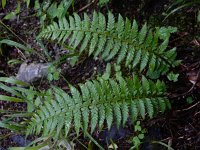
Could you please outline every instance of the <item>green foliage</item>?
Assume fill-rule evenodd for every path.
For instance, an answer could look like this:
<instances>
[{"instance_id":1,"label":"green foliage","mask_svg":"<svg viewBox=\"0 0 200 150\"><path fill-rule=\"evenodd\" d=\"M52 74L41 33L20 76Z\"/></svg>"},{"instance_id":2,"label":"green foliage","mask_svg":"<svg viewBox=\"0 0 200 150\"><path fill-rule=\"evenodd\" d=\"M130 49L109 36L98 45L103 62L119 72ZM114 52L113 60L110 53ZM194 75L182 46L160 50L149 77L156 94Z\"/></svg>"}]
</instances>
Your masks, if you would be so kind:
<instances>
[{"instance_id":1,"label":"green foliage","mask_svg":"<svg viewBox=\"0 0 200 150\"><path fill-rule=\"evenodd\" d=\"M40 0L34 0L34 8L37 13L38 18L39 17L41 25L44 26L45 20L49 19L50 21L54 19L55 18L61 18L65 17L70 6L73 5L74 1L75 0L63 0L59 2L58 2L54 0L45 0L41 2L38 1ZM4 19L9 20L15 17L20 13L21 9L21 5L24 1L26 3L27 7L27 9L30 5L30 0L25 0L23 1L17 1L17 6L15 10L11 12L8 13L4 18ZM7 1L5 0L1 0L2 9L3 8L6 6Z\"/></svg>"},{"instance_id":2,"label":"green foliage","mask_svg":"<svg viewBox=\"0 0 200 150\"><path fill-rule=\"evenodd\" d=\"M37 16L40 18L40 22L42 26L44 26L45 20L49 19L50 21L56 18L58 18L60 19L66 16L67 14L67 12L70 6L73 5L74 1L75 0L63 0L59 2L58 2L54 0L46 0L41 3L41 2L38 1L40 0L35 0L35 3L34 8L37 12Z\"/></svg>"},{"instance_id":3,"label":"green foliage","mask_svg":"<svg viewBox=\"0 0 200 150\"><path fill-rule=\"evenodd\" d=\"M26 53L24 54L29 54L35 52L31 49L30 45L24 45L14 41L7 39L2 39L4 40L0 40L0 56L2 55L3 57L4 53L4 52L9 51L3 46L6 45L14 47L21 49L19 50L23 50L23 52L21 51L22 53L22 54ZM20 60L15 60L17 59L8 61L8 64L12 64L16 63L15 64L20 62ZM23 59L25 59L27 58L24 58L25 56L26 55L22 55L23 57Z\"/></svg>"},{"instance_id":4,"label":"green foliage","mask_svg":"<svg viewBox=\"0 0 200 150\"><path fill-rule=\"evenodd\" d=\"M6 6L7 0L1 0L2 9L3 8Z\"/></svg>"},{"instance_id":5,"label":"green foliage","mask_svg":"<svg viewBox=\"0 0 200 150\"><path fill-rule=\"evenodd\" d=\"M58 70L55 66L51 65L50 65L48 69L48 73L47 78L49 81L58 80L59 78L60 70Z\"/></svg>"},{"instance_id":6,"label":"green foliage","mask_svg":"<svg viewBox=\"0 0 200 150\"><path fill-rule=\"evenodd\" d=\"M111 1L109 0L99 0L98 5L101 7L105 5Z\"/></svg>"},{"instance_id":7,"label":"green foliage","mask_svg":"<svg viewBox=\"0 0 200 150\"><path fill-rule=\"evenodd\" d=\"M186 98L186 102L189 104L193 103L193 98L190 96Z\"/></svg>"},{"instance_id":8,"label":"green foliage","mask_svg":"<svg viewBox=\"0 0 200 150\"><path fill-rule=\"evenodd\" d=\"M3 19L9 20L14 18L15 17L20 13L21 6L21 2L19 1L17 1L17 6L15 10L16 11L13 11L7 14Z\"/></svg>"},{"instance_id":9,"label":"green foliage","mask_svg":"<svg viewBox=\"0 0 200 150\"><path fill-rule=\"evenodd\" d=\"M70 142L66 139L61 139L56 141L52 141L52 139L47 137L43 137L45 138L38 138L32 142L26 147L12 147L8 149L11 150L48 150L52 149L61 150L65 150L69 149L74 150L74 146L76 145L72 142Z\"/></svg>"},{"instance_id":10,"label":"green foliage","mask_svg":"<svg viewBox=\"0 0 200 150\"><path fill-rule=\"evenodd\" d=\"M1 50L2 44L7 44L7 45L16 47L22 50L23 50L28 53L32 52L32 50L29 45L27 46L21 44L17 42L7 39L2 39L4 40L0 40L0 48Z\"/></svg>"},{"instance_id":11,"label":"green foliage","mask_svg":"<svg viewBox=\"0 0 200 150\"><path fill-rule=\"evenodd\" d=\"M103 14L94 12L93 15L92 21L90 21L89 16L85 13L83 20L75 13L74 15L69 17L69 21L65 18L59 19L58 23L54 22L41 32L39 36L41 38L55 40L59 43L67 42L71 47L78 49L80 54L84 51L88 51L88 55L101 56L104 60L108 61L115 58L118 65L123 63L127 67L132 68L130 69L138 68L140 72L146 70L151 73L157 72L158 76L161 74L166 74L169 70L169 68L177 66L181 62L176 60L176 48L174 48L167 50L170 34L176 31L176 29L171 27L165 28L156 28L155 30L148 28L146 22L140 30L137 23L134 19L133 23L129 20L126 17L125 21L120 14L116 22L113 14L109 12L107 18Z\"/></svg>"},{"instance_id":12,"label":"green foliage","mask_svg":"<svg viewBox=\"0 0 200 150\"><path fill-rule=\"evenodd\" d=\"M17 2L17 6L15 10L11 12L8 13L3 19L4 19L8 20L13 18L17 16L20 12L21 8L21 1L18 0ZM7 0L1 0L1 4L3 9L4 9L7 3ZM27 5L28 8L30 4L30 0L24 0L24 1Z\"/></svg>"},{"instance_id":13,"label":"green foliage","mask_svg":"<svg viewBox=\"0 0 200 150\"><path fill-rule=\"evenodd\" d=\"M7 62L8 64L8 65L12 66L18 64L22 64L24 62L22 60L16 59L12 59Z\"/></svg>"},{"instance_id":14,"label":"green foliage","mask_svg":"<svg viewBox=\"0 0 200 150\"><path fill-rule=\"evenodd\" d=\"M1 4L3 9L4 9L7 3L7 0L1 0ZM24 0L25 3L26 1L27 7L30 5L30 0ZM21 1L17 1L20 3L21 3Z\"/></svg>"},{"instance_id":15,"label":"green foliage","mask_svg":"<svg viewBox=\"0 0 200 150\"><path fill-rule=\"evenodd\" d=\"M146 131L144 128L143 130L140 124L140 121L137 121L135 125L134 130L137 134L137 136L135 136L132 138L132 142L134 146L131 147L130 150L137 149L135 150L139 150L139 146L143 143L141 142L144 138L144 133L145 135Z\"/></svg>"},{"instance_id":16,"label":"green foliage","mask_svg":"<svg viewBox=\"0 0 200 150\"><path fill-rule=\"evenodd\" d=\"M30 101L28 101L28 96L31 92L27 89L19 87L18 87L15 85L21 86L28 87L29 85L21 81L17 80L13 78L0 77L0 91L4 91L4 95L1 95L0 93L0 101L13 102L17 103L26 102L27 104L27 108L31 108L32 105ZM25 128L25 124L21 123L17 123L16 121L13 121L13 119L18 118L30 117L31 115L29 109L27 110L28 112L16 112L12 110L3 110L3 108L1 108L0 111L1 116L0 126L1 128L5 128L15 132L23 132L26 130L22 130ZM9 96L5 95L5 93L7 93L12 96ZM13 86L10 86L6 84L13 84ZM4 115L5 114L8 116L4 117ZM26 93L26 95L22 94L25 93ZM22 91L24 92L21 92Z\"/></svg>"},{"instance_id":17,"label":"green foliage","mask_svg":"<svg viewBox=\"0 0 200 150\"><path fill-rule=\"evenodd\" d=\"M106 67L106 69L102 77L104 80L108 80L110 78L111 72L111 64L109 62Z\"/></svg>"},{"instance_id":18,"label":"green foliage","mask_svg":"<svg viewBox=\"0 0 200 150\"><path fill-rule=\"evenodd\" d=\"M33 112L42 102L42 100L40 98L40 96L42 96L45 94L41 91L39 92L37 91L32 87L28 84L14 78L0 77L0 90L3 90L4 92L4 95L0 95L0 101L16 102L20 102L27 103L27 112ZM12 96L7 96L5 93L6 93ZM8 84L13 84L11 85L6 85ZM37 99L36 97L37 95Z\"/></svg>"},{"instance_id":19,"label":"green foliage","mask_svg":"<svg viewBox=\"0 0 200 150\"><path fill-rule=\"evenodd\" d=\"M200 9L198 12L197 19L197 23L200 23Z\"/></svg>"},{"instance_id":20,"label":"green foliage","mask_svg":"<svg viewBox=\"0 0 200 150\"><path fill-rule=\"evenodd\" d=\"M163 143L165 142L159 141L152 141L152 144L157 144L161 145L169 150L175 150L171 147L171 143L169 141L168 144Z\"/></svg>"},{"instance_id":21,"label":"green foliage","mask_svg":"<svg viewBox=\"0 0 200 150\"><path fill-rule=\"evenodd\" d=\"M167 77L170 81L177 82L178 80L179 74L176 74L172 72L170 72L167 76Z\"/></svg>"},{"instance_id":22,"label":"green foliage","mask_svg":"<svg viewBox=\"0 0 200 150\"><path fill-rule=\"evenodd\" d=\"M168 108L170 108L169 102L165 96L165 87L164 83L158 80L156 83L149 81L143 76L141 82L138 77L134 75L133 79L124 79L121 77L115 80L113 79L104 80L101 78L98 80L87 81L85 84L79 84L79 88L71 86L70 87L71 94L68 94L61 89L57 87L53 87L42 97L39 98L45 103L40 104L39 108L35 114L31 118L27 128L27 135L35 133L38 134L42 133L44 137L45 136L50 135L57 137L61 133L67 136L73 126L78 136L80 129L83 129L83 132L86 134L90 126L90 131L92 134L97 125L100 129L106 121L109 130L113 122L116 122L117 126L125 125L129 116L133 119L131 120L134 121L140 116L144 119L146 114L151 118L160 111L163 112ZM64 129L64 132L61 130ZM78 89L80 88L80 92Z\"/></svg>"}]
</instances>

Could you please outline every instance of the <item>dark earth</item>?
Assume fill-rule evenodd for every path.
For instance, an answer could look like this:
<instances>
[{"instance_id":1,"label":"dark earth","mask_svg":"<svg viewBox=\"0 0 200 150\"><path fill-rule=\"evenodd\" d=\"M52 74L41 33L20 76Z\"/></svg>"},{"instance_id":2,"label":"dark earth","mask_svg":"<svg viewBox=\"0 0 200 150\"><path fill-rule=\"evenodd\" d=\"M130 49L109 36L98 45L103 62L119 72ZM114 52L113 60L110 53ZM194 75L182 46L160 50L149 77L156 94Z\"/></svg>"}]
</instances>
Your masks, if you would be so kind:
<instances>
[{"instance_id":1,"label":"dark earth","mask_svg":"<svg viewBox=\"0 0 200 150\"><path fill-rule=\"evenodd\" d=\"M166 143L176 150L196 150L200 149L200 81L199 73L200 71L200 24L197 23L197 13L200 9L199 4L192 6L186 7L169 16L166 20L164 14L173 1L169 0L113 0L106 6L100 9L95 3L86 8L84 8L88 3L85 1L78 1L74 7L75 11L79 13L86 12L90 13L94 10L100 11L105 14L110 10L115 14L121 13L122 16L131 19L135 18L141 24L147 21L152 26L174 26L178 28L178 32L172 35L170 40L169 47L177 47L178 59L183 60L180 66L174 69L175 72L180 74L177 83L167 81L168 91L168 96L172 105L172 109L164 114L162 114L153 119L142 121L142 127L148 129L143 143L140 149L144 150L167 149L166 147L160 146L157 144L150 144L152 140ZM3 20L3 23L13 31L17 36L13 35L4 25L0 24L0 39L11 39L20 43L24 42L29 44L37 53L41 53L42 50L35 41L35 37L39 34L39 23L38 18L34 16L33 8L27 9L25 5L21 5L21 11L18 17L12 20ZM100 60L94 60L91 58L83 58L78 63L78 64L72 67L65 63L61 66L62 70L62 74L69 83L76 85L81 82L83 83L88 79L93 79L98 74L103 72L105 68L105 63ZM127 123L127 126L117 129L115 125L108 131L105 129L100 133L96 131L93 135L94 138L98 140L101 145L106 148L110 144L109 139L112 138L114 142L118 145L119 149L129 149L131 145L130 142L131 137L135 135L133 125ZM17 73L20 66L19 64L12 65L8 64L8 60L13 59L19 59L23 61L34 62L46 62L36 54L27 55L25 59L21 56L21 52L17 49L9 46L4 46L3 55L0 55L0 76L15 76ZM27 140L24 135L17 134L5 129L0 128L0 150L4 150L13 146L25 146L35 138L30 136ZM0 106L2 110L10 110L21 111L25 110L26 106L25 104L12 103L0 101ZM56 55L61 55L57 49L61 47L46 41L45 45L51 55L52 60L56 59ZM4 9L0 8L0 19L2 19L5 15L16 7L16 1L10 0ZM68 89L67 84L61 77L59 80L54 82L54 84L66 90ZM40 89L48 89L48 83L44 80L37 85ZM79 139L83 144L87 145L89 141L81 136ZM83 149L77 141L76 145L76 149ZM5 114L0 113L0 120L3 120ZM0 94L5 94L1 90ZM188 99L193 100L188 103ZM71 9L69 13L73 13Z\"/></svg>"}]
</instances>

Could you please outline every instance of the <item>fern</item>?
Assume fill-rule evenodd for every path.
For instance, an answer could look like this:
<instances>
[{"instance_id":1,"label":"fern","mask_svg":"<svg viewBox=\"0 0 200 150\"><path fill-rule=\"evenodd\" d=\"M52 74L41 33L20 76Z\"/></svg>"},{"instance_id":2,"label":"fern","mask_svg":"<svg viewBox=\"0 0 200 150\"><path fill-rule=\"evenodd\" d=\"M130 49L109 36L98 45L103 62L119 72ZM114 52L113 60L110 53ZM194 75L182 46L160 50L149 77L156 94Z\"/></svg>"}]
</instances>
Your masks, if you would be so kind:
<instances>
[{"instance_id":1,"label":"fern","mask_svg":"<svg viewBox=\"0 0 200 150\"><path fill-rule=\"evenodd\" d=\"M157 81L156 83L149 81L143 76L141 82L138 77L134 75L133 79L123 79L122 77L118 77L116 80L112 79L104 80L101 78L97 80L88 81L84 84L79 84L80 91L71 85L70 88L71 94L68 94L61 89L57 87L52 87L43 98L44 100L44 104L40 106L36 113L32 117L27 128L27 134L37 133L38 134L43 133L44 136L51 135L57 137L64 129L64 135L67 136L73 126L78 135L81 128L84 133L88 132L89 126L91 134L97 126L100 128L104 125L104 122L106 122L109 130L114 121L118 126L123 125L127 122L129 116L131 117L133 122L140 116L145 119L146 113L151 118L160 111L163 112L170 107L169 101L167 99L164 94L165 92L165 86L163 82Z\"/></svg>"},{"instance_id":2,"label":"fern","mask_svg":"<svg viewBox=\"0 0 200 150\"><path fill-rule=\"evenodd\" d=\"M37 13L38 18L39 16L41 26L44 27L46 24L46 22L50 21L57 18L61 18L65 17L70 6L73 6L74 0L60 0L62 1L48 0L41 1L39 0L35 0L34 3L34 8Z\"/></svg>"},{"instance_id":3,"label":"fern","mask_svg":"<svg viewBox=\"0 0 200 150\"><path fill-rule=\"evenodd\" d=\"M176 48L172 48L171 50L167 50L167 46L169 41L170 33L175 32L175 29L170 27L168 28L156 28L155 30L148 28L146 22L140 30L137 23L134 19L132 24L129 19L123 19L120 14L116 22L113 14L109 12L107 19L103 14L94 12L92 20L91 22L88 15L84 14L83 20L75 13L74 15L69 17L69 21L65 18L59 19L58 23L54 22L41 32L38 37L42 38L56 40L60 43L68 41L68 44L74 48L79 49L80 55L83 51L87 51L89 55L93 54L95 56L93 57L100 56L105 60L108 61L116 57L118 64L124 63L126 67L134 68L136 67L142 72L146 68L150 72L157 72L162 74L166 74L170 67L175 67L180 63L176 60Z\"/></svg>"}]
</instances>

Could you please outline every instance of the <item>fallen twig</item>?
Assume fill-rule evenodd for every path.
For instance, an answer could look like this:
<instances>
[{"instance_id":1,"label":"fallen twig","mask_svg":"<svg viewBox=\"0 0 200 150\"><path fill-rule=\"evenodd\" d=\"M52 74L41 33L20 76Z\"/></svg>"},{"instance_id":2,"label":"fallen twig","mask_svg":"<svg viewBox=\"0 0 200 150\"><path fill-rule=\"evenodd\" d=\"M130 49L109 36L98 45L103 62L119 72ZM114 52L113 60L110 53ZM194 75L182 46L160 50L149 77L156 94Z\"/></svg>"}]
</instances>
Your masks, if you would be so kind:
<instances>
[{"instance_id":1,"label":"fallen twig","mask_svg":"<svg viewBox=\"0 0 200 150\"><path fill-rule=\"evenodd\" d=\"M95 0L92 1L92 2L86 5L80 9L79 8L78 13L81 12L89 7L96 2L95 1Z\"/></svg>"},{"instance_id":2,"label":"fallen twig","mask_svg":"<svg viewBox=\"0 0 200 150\"><path fill-rule=\"evenodd\" d=\"M191 109L196 106L200 103L200 101L191 106L187 108L180 110L176 110L176 112L186 111Z\"/></svg>"}]
</instances>

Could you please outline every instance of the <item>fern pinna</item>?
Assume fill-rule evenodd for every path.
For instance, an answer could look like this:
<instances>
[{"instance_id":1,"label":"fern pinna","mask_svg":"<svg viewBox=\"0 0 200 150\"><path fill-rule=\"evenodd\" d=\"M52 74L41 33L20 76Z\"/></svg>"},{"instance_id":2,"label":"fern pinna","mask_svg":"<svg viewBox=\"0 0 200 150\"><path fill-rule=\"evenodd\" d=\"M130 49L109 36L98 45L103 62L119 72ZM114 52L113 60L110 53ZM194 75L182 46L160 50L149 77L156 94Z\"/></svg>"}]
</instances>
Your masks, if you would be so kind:
<instances>
[{"instance_id":1,"label":"fern pinna","mask_svg":"<svg viewBox=\"0 0 200 150\"><path fill-rule=\"evenodd\" d=\"M161 74L166 74L170 67L174 67L178 65L179 61L175 60L176 56L176 48L172 48L171 50L167 50L170 34L176 31L176 29L171 27L166 28L162 27L163 28L149 29L145 23L139 31L138 25L135 20L131 23L129 19L123 19L121 15L119 15L117 21L115 21L114 15L109 11L107 19L103 14L94 12L92 20L91 22L88 15L84 13L83 21L76 13L67 20L67 18L59 19L58 23L54 22L41 32L39 36L41 38L56 40L60 43L61 42L68 42L69 45L79 50L80 53L87 50L89 55L93 54L95 56L93 57L100 56L105 60L108 61L116 57L118 64L124 63L126 67L134 68L137 67L142 72L146 68L149 72L153 73L155 71Z\"/></svg>"},{"instance_id":2,"label":"fern pinna","mask_svg":"<svg viewBox=\"0 0 200 150\"><path fill-rule=\"evenodd\" d=\"M153 81L148 81L144 76L141 80L136 76L134 76L133 79L123 79L122 77L118 77L116 80L112 79L104 80L101 78L97 80L88 81L84 84L79 84L80 91L71 85L70 88L71 94L68 94L58 87L54 87L49 91L47 95L43 97L44 101L44 104L40 106L36 113L35 113L31 119L27 129L27 134L37 133L38 134L43 133L44 137L51 134L57 137L63 130L65 137L73 126L78 135L81 128L85 134L90 127L91 134L97 126L101 128L106 121L109 130L114 121L118 126L123 125L127 122L128 117L132 118L132 122L136 120L138 116L145 118L146 113L151 119L158 111L164 112L166 108L170 107L169 101L165 96L165 87L164 83L158 80L155 84Z\"/></svg>"}]
</instances>

